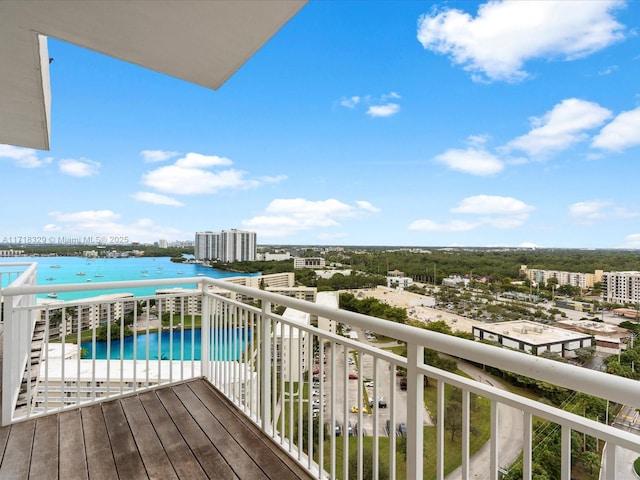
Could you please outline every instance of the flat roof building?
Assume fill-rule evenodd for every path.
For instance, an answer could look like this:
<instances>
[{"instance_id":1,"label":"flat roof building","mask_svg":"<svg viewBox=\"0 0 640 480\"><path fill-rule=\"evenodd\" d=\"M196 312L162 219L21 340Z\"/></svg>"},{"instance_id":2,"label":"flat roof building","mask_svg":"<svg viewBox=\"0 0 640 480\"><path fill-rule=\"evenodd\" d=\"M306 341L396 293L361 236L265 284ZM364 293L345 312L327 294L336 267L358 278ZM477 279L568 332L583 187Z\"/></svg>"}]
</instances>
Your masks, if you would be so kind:
<instances>
[{"instance_id":1,"label":"flat roof building","mask_svg":"<svg viewBox=\"0 0 640 480\"><path fill-rule=\"evenodd\" d=\"M554 352L563 357L573 357L576 349L596 346L592 335L568 330L547 325L542 325L535 322L521 320L519 321L503 322L473 326L473 333L476 340L484 340L495 342L504 347L522 351L536 355L540 355L544 351Z\"/></svg>"}]
</instances>

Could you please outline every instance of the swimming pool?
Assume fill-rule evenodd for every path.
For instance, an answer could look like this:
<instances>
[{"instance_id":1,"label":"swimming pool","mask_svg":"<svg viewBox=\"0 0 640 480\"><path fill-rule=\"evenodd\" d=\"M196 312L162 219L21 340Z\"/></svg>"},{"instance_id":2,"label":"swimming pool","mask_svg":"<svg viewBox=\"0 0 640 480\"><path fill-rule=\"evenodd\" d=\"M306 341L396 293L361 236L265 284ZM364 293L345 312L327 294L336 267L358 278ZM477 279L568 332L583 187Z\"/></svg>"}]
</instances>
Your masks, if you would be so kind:
<instances>
[{"instance_id":1,"label":"swimming pool","mask_svg":"<svg viewBox=\"0 0 640 480\"><path fill-rule=\"evenodd\" d=\"M180 331L176 329L172 331L164 331L160 336L158 333L140 334L125 337L121 340L95 342L95 359L123 359L130 360L134 359L134 345L136 360L143 360L147 358L147 350L149 360L193 360L201 360L201 329ZM251 330L242 329L213 330L211 342L211 360L238 360L251 340ZM93 342L84 342L80 345L87 353L84 358L89 359L93 358Z\"/></svg>"}]
</instances>

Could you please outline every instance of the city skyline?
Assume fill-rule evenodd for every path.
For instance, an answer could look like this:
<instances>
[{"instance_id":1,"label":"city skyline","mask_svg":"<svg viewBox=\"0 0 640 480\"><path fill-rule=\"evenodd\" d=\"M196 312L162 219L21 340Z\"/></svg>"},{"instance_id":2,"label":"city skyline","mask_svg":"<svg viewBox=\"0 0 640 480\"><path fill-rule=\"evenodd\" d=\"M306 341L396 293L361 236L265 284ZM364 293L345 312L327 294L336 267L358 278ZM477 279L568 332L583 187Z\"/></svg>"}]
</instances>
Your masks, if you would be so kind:
<instances>
[{"instance_id":1,"label":"city skyline","mask_svg":"<svg viewBox=\"0 0 640 480\"><path fill-rule=\"evenodd\" d=\"M634 161L640 150L640 93L637 82L640 63L638 28L640 4L631 2L310 2L216 92L49 38L52 102L50 152L0 145L0 169L6 199L14 199L0 221L0 237L126 237L130 242L189 241L198 231L238 229L257 232L259 245L359 245L576 248L640 248L639 204L634 194L640 169Z\"/></svg>"}]
</instances>

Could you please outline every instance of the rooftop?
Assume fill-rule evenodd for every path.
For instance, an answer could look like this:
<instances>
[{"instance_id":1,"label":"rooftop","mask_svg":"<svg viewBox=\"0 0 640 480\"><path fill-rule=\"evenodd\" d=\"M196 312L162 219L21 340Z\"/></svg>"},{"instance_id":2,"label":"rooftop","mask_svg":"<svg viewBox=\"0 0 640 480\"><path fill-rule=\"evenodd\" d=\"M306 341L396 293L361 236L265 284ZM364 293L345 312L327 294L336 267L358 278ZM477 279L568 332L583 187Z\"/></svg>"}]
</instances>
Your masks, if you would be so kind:
<instances>
[{"instance_id":1,"label":"rooftop","mask_svg":"<svg viewBox=\"0 0 640 480\"><path fill-rule=\"evenodd\" d=\"M493 334L505 336L534 345L544 345L552 343L560 343L592 337L590 335L528 321L511 321L488 324L476 325L473 329L481 329Z\"/></svg>"}]
</instances>

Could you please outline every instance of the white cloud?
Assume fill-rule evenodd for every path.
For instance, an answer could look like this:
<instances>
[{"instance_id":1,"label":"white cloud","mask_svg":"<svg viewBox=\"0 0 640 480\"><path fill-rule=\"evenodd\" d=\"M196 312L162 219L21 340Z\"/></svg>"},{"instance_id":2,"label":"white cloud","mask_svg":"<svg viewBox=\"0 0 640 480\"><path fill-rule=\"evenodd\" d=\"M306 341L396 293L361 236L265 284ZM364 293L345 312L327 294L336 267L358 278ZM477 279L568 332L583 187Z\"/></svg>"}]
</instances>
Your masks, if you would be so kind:
<instances>
[{"instance_id":1,"label":"white cloud","mask_svg":"<svg viewBox=\"0 0 640 480\"><path fill-rule=\"evenodd\" d=\"M245 179L245 172L232 169L214 173L206 170L180 167L175 165L171 165L151 171L143 176L143 184L162 192L174 194L179 193L185 195L212 194L226 188L248 188L256 186L258 182Z\"/></svg>"},{"instance_id":2,"label":"white cloud","mask_svg":"<svg viewBox=\"0 0 640 480\"><path fill-rule=\"evenodd\" d=\"M458 206L451 209L450 212L458 214L465 214L480 215L477 220L484 225L488 225L495 228L506 229L517 227L525 223L534 207L512 197L484 195L478 195L464 198Z\"/></svg>"},{"instance_id":3,"label":"white cloud","mask_svg":"<svg viewBox=\"0 0 640 480\"><path fill-rule=\"evenodd\" d=\"M598 72L599 77L600 76L604 76L609 75L618 69L618 66L616 65L612 65L614 66L610 66L605 69Z\"/></svg>"},{"instance_id":4,"label":"white cloud","mask_svg":"<svg viewBox=\"0 0 640 480\"><path fill-rule=\"evenodd\" d=\"M603 200L593 200L589 201L579 202L570 205L568 211L569 215L581 221L586 222L609 218L632 218L638 216L638 214L631 211L626 208L617 206L614 202Z\"/></svg>"},{"instance_id":5,"label":"white cloud","mask_svg":"<svg viewBox=\"0 0 640 480\"><path fill-rule=\"evenodd\" d=\"M397 114L400 110L400 105L393 103L389 103L384 105L373 105L368 108L367 114L373 117L388 117Z\"/></svg>"},{"instance_id":6,"label":"white cloud","mask_svg":"<svg viewBox=\"0 0 640 480\"><path fill-rule=\"evenodd\" d=\"M471 135L467 137L467 144L472 147L481 147L486 144L490 137L488 134L479 134L477 135Z\"/></svg>"},{"instance_id":7,"label":"white cloud","mask_svg":"<svg viewBox=\"0 0 640 480\"><path fill-rule=\"evenodd\" d=\"M168 196L163 195L151 192L137 192L131 196L136 200L142 202L160 205L176 206L180 207L185 205L181 202Z\"/></svg>"},{"instance_id":8,"label":"white cloud","mask_svg":"<svg viewBox=\"0 0 640 480\"><path fill-rule=\"evenodd\" d=\"M451 209L451 213L490 215L516 215L525 214L535 209L520 200L511 197L484 195L478 195L465 198L460 202L458 206Z\"/></svg>"},{"instance_id":9,"label":"white cloud","mask_svg":"<svg viewBox=\"0 0 640 480\"><path fill-rule=\"evenodd\" d=\"M457 149L451 149L435 157L435 160L446 165L451 169L478 176L497 174L504 168L502 161L492 154L482 149L469 148L465 150Z\"/></svg>"},{"instance_id":10,"label":"white cloud","mask_svg":"<svg viewBox=\"0 0 640 480\"><path fill-rule=\"evenodd\" d=\"M413 221L408 227L409 230L424 232L457 232L470 231L481 225L476 222L476 223L457 220L454 220L447 223L440 223L426 219Z\"/></svg>"},{"instance_id":11,"label":"white cloud","mask_svg":"<svg viewBox=\"0 0 640 480\"><path fill-rule=\"evenodd\" d=\"M175 162L176 166L187 168L205 168L215 166L227 166L232 164L231 160L225 157L221 157L213 155L206 155L190 152Z\"/></svg>"},{"instance_id":12,"label":"white cloud","mask_svg":"<svg viewBox=\"0 0 640 480\"><path fill-rule=\"evenodd\" d=\"M380 98L380 102L385 102L390 99L399 99L402 97L396 92L393 91L387 94L383 94Z\"/></svg>"},{"instance_id":13,"label":"white cloud","mask_svg":"<svg viewBox=\"0 0 640 480\"><path fill-rule=\"evenodd\" d=\"M600 126L612 115L610 111L595 103L573 98L564 100L556 105L542 117L534 117L530 120L533 128L530 132L511 141L504 147L506 151L520 150L534 157L543 157L549 154L562 151L587 138L586 131Z\"/></svg>"},{"instance_id":14,"label":"white cloud","mask_svg":"<svg viewBox=\"0 0 640 480\"><path fill-rule=\"evenodd\" d=\"M592 143L592 147L612 151L618 152L630 147L640 145L640 106L635 109L622 113L602 129L599 134L595 136Z\"/></svg>"},{"instance_id":15,"label":"white cloud","mask_svg":"<svg viewBox=\"0 0 640 480\"><path fill-rule=\"evenodd\" d=\"M356 205L362 209L373 213L377 213L380 212L380 209L372 205L370 202L366 201L356 201Z\"/></svg>"},{"instance_id":16,"label":"white cloud","mask_svg":"<svg viewBox=\"0 0 640 480\"><path fill-rule=\"evenodd\" d=\"M459 232L472 230L484 226L502 229L515 228L522 225L528 219L529 213L535 209L520 200L510 197L483 195L478 195L465 198L455 207L450 209L450 213L472 215L477 216L472 221L452 220L446 223L441 223L428 219L416 220L409 225L409 230L428 232Z\"/></svg>"},{"instance_id":17,"label":"white cloud","mask_svg":"<svg viewBox=\"0 0 640 480\"><path fill-rule=\"evenodd\" d=\"M255 231L262 236L291 236L300 232L316 228L326 228L339 226L342 219L355 218L379 211L372 204L366 201L358 201L355 206L349 205L334 199L315 201L308 200L301 198L294 198L290 199L274 199L267 207L264 215L257 216L242 222L244 227Z\"/></svg>"},{"instance_id":18,"label":"white cloud","mask_svg":"<svg viewBox=\"0 0 640 480\"><path fill-rule=\"evenodd\" d=\"M145 162L153 163L154 162L160 162L165 161L178 155L179 155L179 152L158 150L144 150L140 152Z\"/></svg>"},{"instance_id":19,"label":"white cloud","mask_svg":"<svg viewBox=\"0 0 640 480\"><path fill-rule=\"evenodd\" d=\"M265 176L260 178L261 181L265 183L279 183L285 180L287 180L288 176L286 175L279 175L275 176Z\"/></svg>"},{"instance_id":20,"label":"white cloud","mask_svg":"<svg viewBox=\"0 0 640 480\"><path fill-rule=\"evenodd\" d=\"M425 49L440 54L448 55L453 63L472 73L474 80L485 81L500 80L514 82L527 78L528 74L523 68L525 62L535 59L557 59L573 60L603 49L624 37L624 27L613 18L613 10L624 5L622 1L502 1L494 0L480 6L476 17L455 9L445 9L420 16L418 23L417 38Z\"/></svg>"},{"instance_id":21,"label":"white cloud","mask_svg":"<svg viewBox=\"0 0 640 480\"><path fill-rule=\"evenodd\" d=\"M59 160L59 168L62 173L76 177L86 177L96 175L99 173L100 163L95 161L83 159L82 160L66 159Z\"/></svg>"},{"instance_id":22,"label":"white cloud","mask_svg":"<svg viewBox=\"0 0 640 480\"><path fill-rule=\"evenodd\" d=\"M128 237L130 241L149 242L155 241L159 238L176 239L191 236L193 232L182 232L175 228L156 225L151 219L141 218L129 223L120 223L121 214L108 210L64 212L55 211L48 214L54 219L54 223L47 224L42 228L48 232L55 232L60 234L78 236L85 238L91 237L96 241L98 236L109 237Z\"/></svg>"},{"instance_id":23,"label":"white cloud","mask_svg":"<svg viewBox=\"0 0 640 480\"><path fill-rule=\"evenodd\" d=\"M52 158L39 159L35 149L19 147L10 145L0 144L0 158L6 158L14 161L18 167L25 168L36 168L51 162Z\"/></svg>"},{"instance_id":24,"label":"white cloud","mask_svg":"<svg viewBox=\"0 0 640 480\"><path fill-rule=\"evenodd\" d=\"M366 114L373 117L388 117L397 114L400 110L400 105L394 101L401 98L400 94L392 90L391 92L383 94L377 97L371 95L359 96L343 97L339 102L340 105L347 108L354 109L357 105L361 104L367 107Z\"/></svg>"},{"instance_id":25,"label":"white cloud","mask_svg":"<svg viewBox=\"0 0 640 480\"><path fill-rule=\"evenodd\" d=\"M212 155L205 155L191 152L176 160L173 164L160 167L149 171L142 176L142 183L147 186L163 193L187 195L213 194L223 189L244 189L257 187L263 183L278 183L288 178L284 175L272 176L265 176L259 180L246 178L246 172L235 169L231 169L212 171L213 167L229 166L233 163L229 158Z\"/></svg>"},{"instance_id":26,"label":"white cloud","mask_svg":"<svg viewBox=\"0 0 640 480\"><path fill-rule=\"evenodd\" d=\"M340 102L340 105L345 107L348 108L353 108L361 101L361 97L357 96L353 96L349 97L343 97Z\"/></svg>"}]
</instances>

